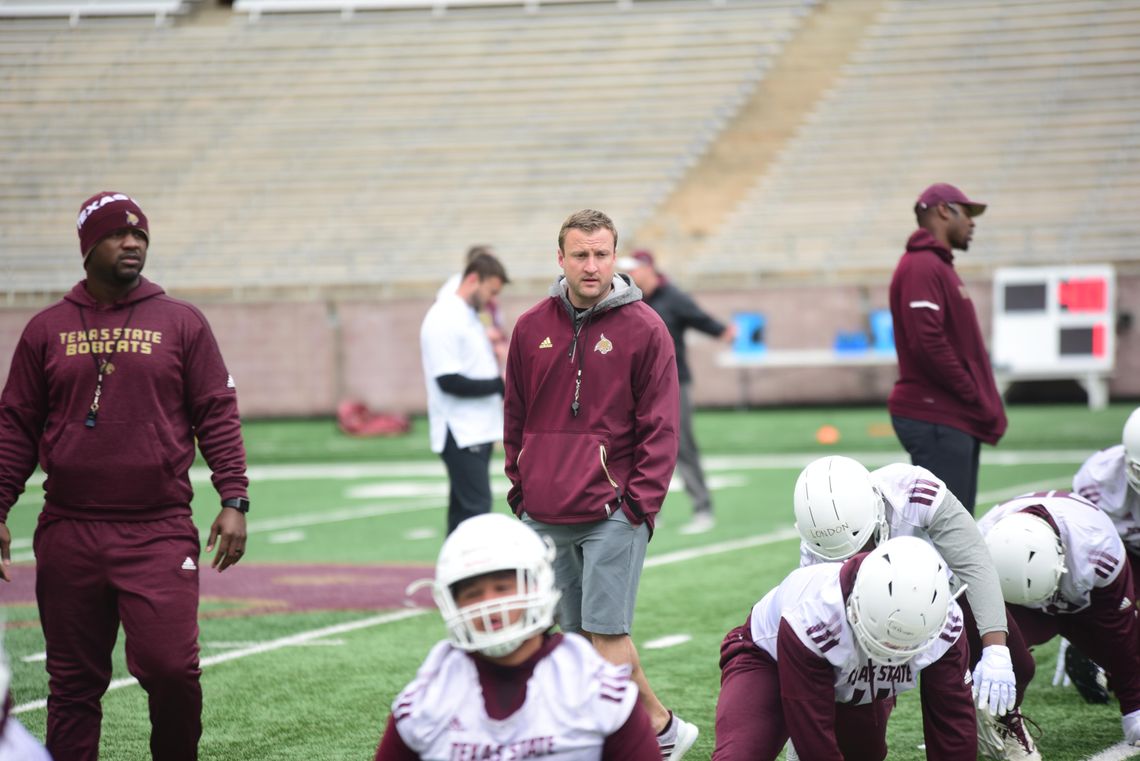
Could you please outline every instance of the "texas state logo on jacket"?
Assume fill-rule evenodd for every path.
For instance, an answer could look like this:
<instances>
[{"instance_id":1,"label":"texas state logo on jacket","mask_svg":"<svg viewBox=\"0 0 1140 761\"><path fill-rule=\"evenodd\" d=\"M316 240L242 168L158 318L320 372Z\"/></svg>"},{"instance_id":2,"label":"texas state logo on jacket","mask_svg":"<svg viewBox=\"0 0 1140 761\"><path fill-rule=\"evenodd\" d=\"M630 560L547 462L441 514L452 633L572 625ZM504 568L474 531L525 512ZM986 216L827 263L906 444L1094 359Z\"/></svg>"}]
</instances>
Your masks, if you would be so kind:
<instances>
[{"instance_id":1,"label":"texas state logo on jacket","mask_svg":"<svg viewBox=\"0 0 1140 761\"><path fill-rule=\"evenodd\" d=\"M1126 560L1125 548L1109 516L1083 497L1067 491L1045 491L1023 495L994 507L979 520L979 529L986 535L998 520L1014 512L1039 507L1045 511L1058 532L1063 547L1066 572L1061 575L1057 592L1050 599L1038 604L1026 606L1054 614L1075 614L1090 606L1092 589L1109 586L1121 572Z\"/></svg>"},{"instance_id":2,"label":"texas state logo on jacket","mask_svg":"<svg viewBox=\"0 0 1140 761\"><path fill-rule=\"evenodd\" d=\"M605 739L624 725L638 701L638 689L629 677L629 668L607 663L582 636L566 633L552 651L538 661L528 682L523 706L503 720L491 720L482 699L483 690L473 657L444 640L435 646L408 687L395 698L392 709L401 740L425 761L449 761L453 759L497 759L501 761L547 757L561 761L599 761Z\"/></svg>"},{"instance_id":3,"label":"texas state logo on jacket","mask_svg":"<svg viewBox=\"0 0 1140 761\"><path fill-rule=\"evenodd\" d=\"M769 592L753 607L751 618L751 635L754 643L775 660L779 661L777 642L781 621L786 621L809 652L829 663L833 670L836 703L865 704L899 694L917 686L919 672L945 655L961 636L963 624L961 608L952 600L948 618L942 633L924 650L902 664L887 665L874 662L858 644L846 617L846 604L840 582L840 575L846 563L823 563L793 571L780 585Z\"/></svg>"}]
</instances>

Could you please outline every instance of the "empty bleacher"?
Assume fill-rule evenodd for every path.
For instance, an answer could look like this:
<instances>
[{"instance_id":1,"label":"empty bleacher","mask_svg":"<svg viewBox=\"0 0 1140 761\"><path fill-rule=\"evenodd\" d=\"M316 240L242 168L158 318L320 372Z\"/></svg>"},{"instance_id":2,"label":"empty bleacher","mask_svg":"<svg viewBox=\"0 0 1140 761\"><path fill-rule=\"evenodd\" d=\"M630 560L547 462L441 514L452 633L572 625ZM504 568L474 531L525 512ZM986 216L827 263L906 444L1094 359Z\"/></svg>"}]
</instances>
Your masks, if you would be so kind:
<instances>
[{"instance_id":1,"label":"empty bleacher","mask_svg":"<svg viewBox=\"0 0 1140 761\"><path fill-rule=\"evenodd\" d=\"M632 4L603 3L542 6L537 13L514 7L357 13L347 22L337 13L262 15L256 24L240 13L209 23L154 24L146 21L93 19L75 26L44 21L4 22L0 35L0 295L57 292L80 277L73 222L79 201L99 189L116 189L135 195L152 221L151 275L167 286L186 289L385 284L391 287L437 280L457 267L468 244L489 241L505 256L513 278L552 277L557 228L566 213L589 205L610 212L622 230L632 230L704 149L749 93L812 4L811 0L641 0Z\"/></svg>"},{"instance_id":2,"label":"empty bleacher","mask_svg":"<svg viewBox=\"0 0 1140 761\"><path fill-rule=\"evenodd\" d=\"M912 206L919 192L931 182L950 181L991 206L979 224L971 252L959 258L959 267L983 271L998 265L1140 260L1135 243L1140 232L1140 1L1127 0L962 0L952 3L894 0L875 21L835 85L720 230L688 263L690 275L720 278L748 275L824 275L891 269L914 223Z\"/></svg>"}]
</instances>

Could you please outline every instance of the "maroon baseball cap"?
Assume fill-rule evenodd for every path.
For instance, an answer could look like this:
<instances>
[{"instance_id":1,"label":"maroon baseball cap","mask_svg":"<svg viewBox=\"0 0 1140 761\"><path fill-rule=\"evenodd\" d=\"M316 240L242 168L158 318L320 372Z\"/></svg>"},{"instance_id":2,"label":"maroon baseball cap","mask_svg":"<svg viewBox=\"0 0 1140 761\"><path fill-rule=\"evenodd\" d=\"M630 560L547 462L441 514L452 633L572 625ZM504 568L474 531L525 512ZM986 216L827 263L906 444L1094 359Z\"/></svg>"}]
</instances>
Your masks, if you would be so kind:
<instances>
[{"instance_id":1,"label":"maroon baseball cap","mask_svg":"<svg viewBox=\"0 0 1140 761\"><path fill-rule=\"evenodd\" d=\"M979 216L987 209L987 204L968 199L964 193L955 186L945 183L936 183L925 189L916 202L916 210L925 209L942 204L953 204L958 205L965 209L967 215L971 217Z\"/></svg>"},{"instance_id":2,"label":"maroon baseball cap","mask_svg":"<svg viewBox=\"0 0 1140 761\"><path fill-rule=\"evenodd\" d=\"M648 266L656 270L654 257L651 252L644 250L639 250L626 257L622 257L616 262L617 268L621 271L629 272L642 266Z\"/></svg>"}]
</instances>

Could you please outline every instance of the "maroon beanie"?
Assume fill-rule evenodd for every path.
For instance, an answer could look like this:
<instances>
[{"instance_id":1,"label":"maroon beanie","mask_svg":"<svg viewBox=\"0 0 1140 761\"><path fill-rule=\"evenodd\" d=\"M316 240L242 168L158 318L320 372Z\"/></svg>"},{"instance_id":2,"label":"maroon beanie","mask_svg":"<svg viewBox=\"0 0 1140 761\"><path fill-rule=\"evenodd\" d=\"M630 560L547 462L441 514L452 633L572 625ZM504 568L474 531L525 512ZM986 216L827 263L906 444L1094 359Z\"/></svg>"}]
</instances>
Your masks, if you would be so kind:
<instances>
[{"instance_id":1,"label":"maroon beanie","mask_svg":"<svg viewBox=\"0 0 1140 761\"><path fill-rule=\"evenodd\" d=\"M123 228L130 227L140 230L149 242L149 235L147 218L135 201L125 194L103 190L82 203L77 219L77 230L80 241L81 254L85 259L93 248L104 238L115 231Z\"/></svg>"}]
</instances>

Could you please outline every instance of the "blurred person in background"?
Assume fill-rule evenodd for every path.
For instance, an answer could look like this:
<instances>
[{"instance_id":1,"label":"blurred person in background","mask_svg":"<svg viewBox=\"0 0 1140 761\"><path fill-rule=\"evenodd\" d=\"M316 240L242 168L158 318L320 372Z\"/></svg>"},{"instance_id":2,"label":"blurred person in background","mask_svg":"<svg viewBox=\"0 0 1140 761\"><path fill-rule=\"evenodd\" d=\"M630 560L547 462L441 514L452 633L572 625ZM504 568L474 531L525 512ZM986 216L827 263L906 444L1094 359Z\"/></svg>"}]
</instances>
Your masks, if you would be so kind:
<instances>
[{"instance_id":1,"label":"blurred person in background","mask_svg":"<svg viewBox=\"0 0 1140 761\"><path fill-rule=\"evenodd\" d=\"M677 373L672 343L662 319L642 301L640 290L615 272L617 232L612 220L602 212L584 209L567 217L559 231L557 261L563 272L544 299L521 316L514 327L507 362L504 443L507 476L511 483L507 501L515 513L557 547L555 568L562 597L558 620L564 631L583 633L609 662L629 665L667 761L679 760L697 739L698 729L666 709L649 685L630 634L641 572L654 523L664 501L677 459L679 406Z\"/></svg>"},{"instance_id":2,"label":"blurred person in background","mask_svg":"<svg viewBox=\"0 0 1140 761\"><path fill-rule=\"evenodd\" d=\"M677 467L693 507L693 516L690 522L680 528L681 534L695 534L707 532L715 526L710 494L707 485L693 428L692 375L687 359L685 331L691 328L731 344L736 334L735 326L721 323L701 309L691 297L675 285L657 269L653 255L649 251L640 250L618 261L618 269L627 273L642 292L644 301L660 315L668 330L673 342L679 379L680 409L679 449Z\"/></svg>"},{"instance_id":3,"label":"blurred person in background","mask_svg":"<svg viewBox=\"0 0 1140 761\"><path fill-rule=\"evenodd\" d=\"M555 549L517 519L493 513L465 520L445 541L438 558L432 593L450 636L432 649L412 682L395 698L375 761L451 761L458 759L550 758L607 761L659 761L661 756L648 716L641 704L628 667L607 663L586 640L574 633L550 633L558 598L552 563Z\"/></svg>"},{"instance_id":4,"label":"blurred person in background","mask_svg":"<svg viewBox=\"0 0 1140 761\"><path fill-rule=\"evenodd\" d=\"M503 385L502 370L486 328L479 317L480 310L499 294L509 279L502 263L493 255L480 253L467 264L455 292L438 296L422 322L420 334L422 364L427 392L430 442L432 451L441 456L449 475L448 534L467 518L490 511L492 503L489 466L494 443L503 439Z\"/></svg>"},{"instance_id":5,"label":"blurred person in background","mask_svg":"<svg viewBox=\"0 0 1140 761\"><path fill-rule=\"evenodd\" d=\"M34 538L36 594L45 642L49 687L46 746L59 761L94 761L98 756L101 727L101 699L111 681L113 652L120 623L125 633L127 668L148 694L152 758L161 761L196 760L202 713L198 635L200 533L191 518L191 471L196 444L210 470L222 506L209 531L206 553L218 548L211 564L220 573L242 559L247 541L248 484L236 389L206 318L190 303L173 298L141 275L149 252L149 222L135 201L123 193L101 192L83 202L76 227L86 276L62 300L33 316L18 341L0 404L0 577L9 580L10 534L4 521L38 462L46 475L43 507Z\"/></svg>"},{"instance_id":6,"label":"blurred person in background","mask_svg":"<svg viewBox=\"0 0 1140 761\"><path fill-rule=\"evenodd\" d=\"M968 251L976 219L986 210L985 204L970 200L953 185L938 183L925 189L914 205L918 228L911 236L891 280L889 295L900 375L887 401L895 433L915 464L924 467L942 480L972 515L975 507L981 443L996 445L1006 430L1007 422L972 299L954 268L954 250Z\"/></svg>"},{"instance_id":7,"label":"blurred person in background","mask_svg":"<svg viewBox=\"0 0 1140 761\"><path fill-rule=\"evenodd\" d=\"M492 344L495 354L501 365L505 365L508 342L503 316L497 298L492 298L482 305L479 315L486 328L488 337ZM493 248L487 245L474 245L467 250L464 261L464 269L454 274L447 279L437 292L436 297L437 302L442 296L454 294L462 281L466 267L477 257L481 255L495 256Z\"/></svg>"}]
</instances>

